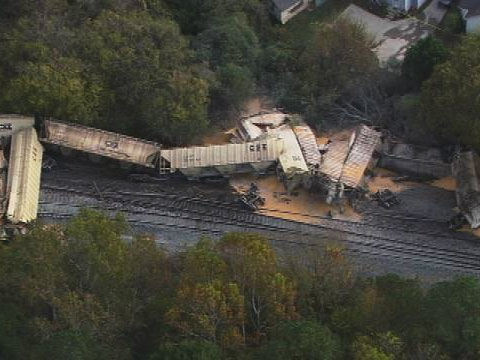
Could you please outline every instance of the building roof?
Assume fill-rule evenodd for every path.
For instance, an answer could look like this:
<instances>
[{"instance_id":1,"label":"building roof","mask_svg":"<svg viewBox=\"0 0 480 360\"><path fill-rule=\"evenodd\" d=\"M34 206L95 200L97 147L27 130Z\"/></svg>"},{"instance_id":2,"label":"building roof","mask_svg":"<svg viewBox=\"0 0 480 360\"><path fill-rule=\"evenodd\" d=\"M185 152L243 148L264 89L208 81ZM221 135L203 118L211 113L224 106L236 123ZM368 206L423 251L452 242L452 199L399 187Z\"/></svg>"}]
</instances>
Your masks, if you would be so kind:
<instances>
[{"instance_id":1,"label":"building roof","mask_svg":"<svg viewBox=\"0 0 480 360\"><path fill-rule=\"evenodd\" d=\"M301 1L299 0L271 0L280 11L284 11L294 6Z\"/></svg>"},{"instance_id":2,"label":"building roof","mask_svg":"<svg viewBox=\"0 0 480 360\"><path fill-rule=\"evenodd\" d=\"M480 1L478 0L461 0L459 4L459 7L465 10L467 10L466 17L467 18L480 15Z\"/></svg>"},{"instance_id":3,"label":"building roof","mask_svg":"<svg viewBox=\"0 0 480 360\"><path fill-rule=\"evenodd\" d=\"M169 164L169 168L172 172L177 169L200 168L203 167L253 163L269 161L276 161L279 157L283 149L283 141L280 139L266 139L266 140L237 144L216 145L212 146L192 147L161 150L161 164L166 160Z\"/></svg>"},{"instance_id":4,"label":"building roof","mask_svg":"<svg viewBox=\"0 0 480 360\"><path fill-rule=\"evenodd\" d=\"M36 131L31 127L19 131L12 136L7 184L7 191L8 203L6 216L12 223L27 222L36 219L38 206L40 187L40 183L42 164L43 149L41 145L38 141Z\"/></svg>"},{"instance_id":5,"label":"building roof","mask_svg":"<svg viewBox=\"0 0 480 360\"><path fill-rule=\"evenodd\" d=\"M374 38L375 46L373 50L377 57L382 68L396 67L403 61L408 48L421 39L427 36L433 31L431 25L419 20L414 17L409 17L399 20L391 20L379 17L353 4L351 4L342 12L340 16L364 27L365 32Z\"/></svg>"},{"instance_id":6,"label":"building roof","mask_svg":"<svg viewBox=\"0 0 480 360\"><path fill-rule=\"evenodd\" d=\"M478 155L471 151L457 153L452 163L452 172L456 180L457 185L456 192L456 196L458 208L462 212L472 228L476 228L480 227L480 186L479 181L480 159Z\"/></svg>"},{"instance_id":7,"label":"building roof","mask_svg":"<svg viewBox=\"0 0 480 360\"><path fill-rule=\"evenodd\" d=\"M69 124L57 121L48 120L44 122L44 136L41 140L45 142L68 147L74 149L133 163L148 167L154 167L157 155L160 149L158 144L148 141L106 131L75 124Z\"/></svg>"}]
</instances>

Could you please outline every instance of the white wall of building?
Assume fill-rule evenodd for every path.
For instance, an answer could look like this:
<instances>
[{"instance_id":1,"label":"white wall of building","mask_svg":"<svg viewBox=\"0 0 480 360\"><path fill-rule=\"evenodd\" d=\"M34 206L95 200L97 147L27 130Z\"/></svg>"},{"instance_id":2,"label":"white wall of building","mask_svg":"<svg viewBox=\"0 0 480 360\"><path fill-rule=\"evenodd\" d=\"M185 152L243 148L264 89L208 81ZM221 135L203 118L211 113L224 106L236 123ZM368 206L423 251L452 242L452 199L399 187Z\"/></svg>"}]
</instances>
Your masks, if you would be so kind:
<instances>
[{"instance_id":1,"label":"white wall of building","mask_svg":"<svg viewBox=\"0 0 480 360\"><path fill-rule=\"evenodd\" d=\"M408 11L408 10L411 6L411 0L387 0L388 4L394 8L398 9L399 10Z\"/></svg>"},{"instance_id":2,"label":"white wall of building","mask_svg":"<svg viewBox=\"0 0 480 360\"><path fill-rule=\"evenodd\" d=\"M417 8L419 8L424 5L427 1L428 0L418 0L417 3Z\"/></svg>"},{"instance_id":3,"label":"white wall of building","mask_svg":"<svg viewBox=\"0 0 480 360\"><path fill-rule=\"evenodd\" d=\"M427 0L387 0L387 3L391 6L397 9L405 11L409 11L412 7L419 8L425 4Z\"/></svg>"},{"instance_id":4,"label":"white wall of building","mask_svg":"<svg viewBox=\"0 0 480 360\"><path fill-rule=\"evenodd\" d=\"M466 31L467 33L480 32L480 16L475 16L466 19Z\"/></svg>"}]
</instances>

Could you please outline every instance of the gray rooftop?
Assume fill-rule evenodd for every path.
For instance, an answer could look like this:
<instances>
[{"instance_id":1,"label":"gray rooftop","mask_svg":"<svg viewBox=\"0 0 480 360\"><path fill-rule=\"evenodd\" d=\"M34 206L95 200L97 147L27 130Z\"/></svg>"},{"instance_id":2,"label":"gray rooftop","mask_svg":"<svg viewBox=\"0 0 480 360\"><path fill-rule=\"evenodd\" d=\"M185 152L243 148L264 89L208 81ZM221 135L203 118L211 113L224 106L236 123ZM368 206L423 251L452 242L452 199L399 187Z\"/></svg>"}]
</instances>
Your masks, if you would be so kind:
<instances>
[{"instance_id":1,"label":"gray rooftop","mask_svg":"<svg viewBox=\"0 0 480 360\"><path fill-rule=\"evenodd\" d=\"M480 0L461 0L459 4L459 7L468 11L466 18L480 15Z\"/></svg>"}]
</instances>

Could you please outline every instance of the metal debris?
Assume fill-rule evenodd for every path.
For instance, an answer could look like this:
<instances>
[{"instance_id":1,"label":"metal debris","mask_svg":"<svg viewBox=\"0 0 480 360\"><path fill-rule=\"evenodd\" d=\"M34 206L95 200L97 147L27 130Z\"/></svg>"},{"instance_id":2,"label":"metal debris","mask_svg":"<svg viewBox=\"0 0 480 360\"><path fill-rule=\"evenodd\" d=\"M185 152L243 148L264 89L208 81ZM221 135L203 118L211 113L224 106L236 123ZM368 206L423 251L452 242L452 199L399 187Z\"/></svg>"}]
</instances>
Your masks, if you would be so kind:
<instances>
[{"instance_id":1,"label":"metal debris","mask_svg":"<svg viewBox=\"0 0 480 360\"><path fill-rule=\"evenodd\" d=\"M376 201L377 201L379 205L387 209L389 209L394 206L400 204L400 199L391 191L387 189L386 189L382 191L378 191L374 194L372 198Z\"/></svg>"},{"instance_id":2,"label":"metal debris","mask_svg":"<svg viewBox=\"0 0 480 360\"><path fill-rule=\"evenodd\" d=\"M247 192L244 193L240 195L240 202L248 209L254 211L258 210L259 206L263 206L265 203L265 198L261 196L259 190L258 186L254 183L251 183L250 187Z\"/></svg>"}]
</instances>

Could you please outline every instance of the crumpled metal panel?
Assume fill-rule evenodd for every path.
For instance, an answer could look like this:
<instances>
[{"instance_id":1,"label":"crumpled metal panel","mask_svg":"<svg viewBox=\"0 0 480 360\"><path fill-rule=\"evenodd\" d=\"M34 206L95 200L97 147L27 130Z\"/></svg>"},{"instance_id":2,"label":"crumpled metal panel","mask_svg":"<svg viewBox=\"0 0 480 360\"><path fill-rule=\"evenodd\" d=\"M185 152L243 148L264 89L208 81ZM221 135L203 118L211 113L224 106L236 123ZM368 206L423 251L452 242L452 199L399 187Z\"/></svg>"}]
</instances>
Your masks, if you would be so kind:
<instances>
[{"instance_id":1,"label":"crumpled metal panel","mask_svg":"<svg viewBox=\"0 0 480 360\"><path fill-rule=\"evenodd\" d=\"M339 180L346 185L354 188L359 185L364 175L364 173L372 158L373 153L380 141L380 133L366 126L363 125L359 127L353 144L343 167L342 174Z\"/></svg>"},{"instance_id":2,"label":"crumpled metal panel","mask_svg":"<svg viewBox=\"0 0 480 360\"><path fill-rule=\"evenodd\" d=\"M297 137L298 141L306 162L308 166L320 167L321 161L321 156L318 147L315 135L309 126L296 126L292 129Z\"/></svg>"},{"instance_id":3,"label":"crumpled metal panel","mask_svg":"<svg viewBox=\"0 0 480 360\"><path fill-rule=\"evenodd\" d=\"M476 228L480 227L480 186L479 181L480 159L478 155L472 151L468 151L466 152L461 152L456 154L452 163L452 173L456 181L456 196L458 208L462 212L472 228Z\"/></svg>"},{"instance_id":4,"label":"crumpled metal panel","mask_svg":"<svg viewBox=\"0 0 480 360\"><path fill-rule=\"evenodd\" d=\"M350 141L334 141L329 145L329 149L323 157L323 160L319 168L319 172L327 176L333 181L338 181L340 178L342 173L343 167L349 153L350 147Z\"/></svg>"}]
</instances>

